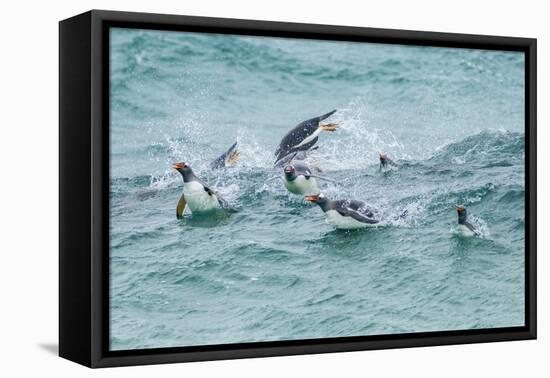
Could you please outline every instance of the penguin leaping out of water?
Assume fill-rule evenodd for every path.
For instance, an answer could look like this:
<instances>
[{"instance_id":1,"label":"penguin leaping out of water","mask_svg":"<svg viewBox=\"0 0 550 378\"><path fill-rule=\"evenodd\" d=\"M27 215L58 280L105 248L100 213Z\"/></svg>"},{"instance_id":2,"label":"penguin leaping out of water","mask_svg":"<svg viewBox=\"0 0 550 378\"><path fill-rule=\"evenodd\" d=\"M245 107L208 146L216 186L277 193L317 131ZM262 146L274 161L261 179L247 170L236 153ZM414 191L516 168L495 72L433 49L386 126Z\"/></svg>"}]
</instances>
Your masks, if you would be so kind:
<instances>
[{"instance_id":1,"label":"penguin leaping out of water","mask_svg":"<svg viewBox=\"0 0 550 378\"><path fill-rule=\"evenodd\" d=\"M316 195L306 196L305 200L316 204L322 209L325 214L327 222L338 229L355 229L376 226L379 222L375 215L374 209L369 208L363 201L344 199L346 200L331 200L327 198L322 194L318 194Z\"/></svg>"},{"instance_id":2,"label":"penguin leaping out of water","mask_svg":"<svg viewBox=\"0 0 550 378\"><path fill-rule=\"evenodd\" d=\"M380 153L379 155L380 165L380 170L387 169L391 167L398 167L398 165L385 154L384 153Z\"/></svg>"},{"instance_id":3,"label":"penguin leaping out of water","mask_svg":"<svg viewBox=\"0 0 550 378\"><path fill-rule=\"evenodd\" d=\"M236 141L229 149L209 164L212 169L217 169L227 167L231 167L236 165L240 157L240 152L236 149L237 145Z\"/></svg>"},{"instance_id":4,"label":"penguin leaping out of water","mask_svg":"<svg viewBox=\"0 0 550 378\"><path fill-rule=\"evenodd\" d=\"M318 137L322 130L331 132L336 130L339 126L338 124L330 123L321 125L321 121L322 121L334 114L338 110L334 110L330 112L320 116L302 122L296 126L284 136L275 152L276 159L274 165L277 166L278 162L289 154L300 151L306 151L312 148L318 140Z\"/></svg>"},{"instance_id":5,"label":"penguin leaping out of water","mask_svg":"<svg viewBox=\"0 0 550 378\"><path fill-rule=\"evenodd\" d=\"M481 234L468 220L468 216L466 208L462 205L454 205L457 212L458 218L458 229L466 236L480 236Z\"/></svg>"},{"instance_id":6,"label":"penguin leaping out of water","mask_svg":"<svg viewBox=\"0 0 550 378\"><path fill-rule=\"evenodd\" d=\"M183 162L173 164L173 168L177 170L182 176L184 184L183 185L183 192L178 202L176 213L178 219L182 218L186 205L193 213L198 212L205 212L223 208L228 208L228 204L218 193L209 187L199 178L195 175L190 165Z\"/></svg>"},{"instance_id":7,"label":"penguin leaping out of water","mask_svg":"<svg viewBox=\"0 0 550 378\"><path fill-rule=\"evenodd\" d=\"M313 174L308 165L302 162L297 161L285 166L283 170L284 174L282 178L284 185L290 193L301 195L311 195L319 193L320 191L317 185L316 178L322 180L333 181L327 178Z\"/></svg>"}]
</instances>

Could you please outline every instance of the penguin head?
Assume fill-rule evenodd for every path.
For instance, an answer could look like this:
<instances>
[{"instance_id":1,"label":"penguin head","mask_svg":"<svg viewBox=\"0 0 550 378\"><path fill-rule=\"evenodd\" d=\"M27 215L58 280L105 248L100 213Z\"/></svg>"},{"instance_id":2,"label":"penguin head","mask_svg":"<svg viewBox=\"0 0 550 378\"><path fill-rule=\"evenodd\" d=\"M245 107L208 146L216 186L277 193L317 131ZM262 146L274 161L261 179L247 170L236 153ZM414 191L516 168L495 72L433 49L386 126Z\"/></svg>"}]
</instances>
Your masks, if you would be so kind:
<instances>
[{"instance_id":1,"label":"penguin head","mask_svg":"<svg viewBox=\"0 0 550 378\"><path fill-rule=\"evenodd\" d=\"M294 166L292 165L286 165L283 170L286 178L288 180L294 180L296 177L296 170Z\"/></svg>"},{"instance_id":2,"label":"penguin head","mask_svg":"<svg viewBox=\"0 0 550 378\"><path fill-rule=\"evenodd\" d=\"M467 219L467 213L466 208L462 205L455 205L455 208L457 212L458 216L458 223L460 224L464 223Z\"/></svg>"},{"instance_id":3,"label":"penguin head","mask_svg":"<svg viewBox=\"0 0 550 378\"><path fill-rule=\"evenodd\" d=\"M322 193L318 193L320 194L305 196L304 198L306 201L319 204L320 205L321 205L327 202L328 200Z\"/></svg>"},{"instance_id":4,"label":"penguin head","mask_svg":"<svg viewBox=\"0 0 550 378\"><path fill-rule=\"evenodd\" d=\"M379 153L379 156L380 164L384 166L387 164L387 155L383 153Z\"/></svg>"},{"instance_id":5,"label":"penguin head","mask_svg":"<svg viewBox=\"0 0 550 378\"><path fill-rule=\"evenodd\" d=\"M192 170L190 165L184 162L180 162L178 163L174 163L172 167L185 177L189 174L192 173Z\"/></svg>"}]
</instances>

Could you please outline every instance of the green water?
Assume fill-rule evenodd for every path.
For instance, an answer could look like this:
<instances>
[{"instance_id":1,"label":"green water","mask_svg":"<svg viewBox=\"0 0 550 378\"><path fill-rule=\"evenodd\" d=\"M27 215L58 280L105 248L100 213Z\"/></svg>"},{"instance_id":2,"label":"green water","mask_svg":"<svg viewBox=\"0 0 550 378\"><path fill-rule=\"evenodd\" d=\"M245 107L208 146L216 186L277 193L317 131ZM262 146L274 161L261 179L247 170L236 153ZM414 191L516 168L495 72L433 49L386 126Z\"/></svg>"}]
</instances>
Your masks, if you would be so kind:
<instances>
[{"instance_id":1,"label":"green water","mask_svg":"<svg viewBox=\"0 0 550 378\"><path fill-rule=\"evenodd\" d=\"M369 44L113 29L111 36L111 156L110 343L113 350L196 345L519 326L524 324L524 231L525 199L524 172L524 57L519 53L458 49ZM321 134L318 151L311 155L328 176L343 183L319 183L328 197L361 199L380 210L382 227L350 232L335 230L325 222L321 209L288 192L278 180L268 180L282 172L272 169L275 148L284 134L301 121L338 108L331 120L341 124L337 132ZM178 160L190 163L197 174L217 190L239 211L226 217L187 215L182 221L175 218L175 208L183 187L181 177L169 167ZM468 239L455 232L456 218L453 204L464 204L483 236ZM236 168L213 171L207 165L236 140L242 157ZM401 165L398 170L378 172L378 153L382 150ZM407 217L394 220L405 209Z\"/></svg>"}]
</instances>

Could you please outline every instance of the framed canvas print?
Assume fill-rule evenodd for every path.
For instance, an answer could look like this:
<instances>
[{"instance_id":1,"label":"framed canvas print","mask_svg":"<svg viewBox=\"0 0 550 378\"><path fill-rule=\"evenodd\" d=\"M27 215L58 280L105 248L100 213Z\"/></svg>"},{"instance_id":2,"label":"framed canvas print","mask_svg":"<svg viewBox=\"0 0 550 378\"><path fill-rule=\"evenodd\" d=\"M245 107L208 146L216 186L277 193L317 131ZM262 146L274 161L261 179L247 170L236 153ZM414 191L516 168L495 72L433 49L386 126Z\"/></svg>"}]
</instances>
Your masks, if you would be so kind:
<instances>
[{"instance_id":1,"label":"framed canvas print","mask_svg":"<svg viewBox=\"0 0 550 378\"><path fill-rule=\"evenodd\" d=\"M497 341L536 338L536 40L532 39L102 11L92 11L60 22L60 355L89 367L99 367Z\"/></svg>"}]
</instances>

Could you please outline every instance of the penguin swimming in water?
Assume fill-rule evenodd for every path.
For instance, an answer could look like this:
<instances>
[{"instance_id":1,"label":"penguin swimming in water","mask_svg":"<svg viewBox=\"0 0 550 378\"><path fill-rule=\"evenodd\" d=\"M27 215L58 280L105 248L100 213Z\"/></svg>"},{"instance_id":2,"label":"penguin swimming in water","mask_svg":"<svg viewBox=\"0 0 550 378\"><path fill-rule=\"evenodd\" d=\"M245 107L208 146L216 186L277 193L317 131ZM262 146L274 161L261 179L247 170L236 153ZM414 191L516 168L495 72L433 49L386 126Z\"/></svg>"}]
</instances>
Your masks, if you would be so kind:
<instances>
[{"instance_id":1,"label":"penguin swimming in water","mask_svg":"<svg viewBox=\"0 0 550 378\"><path fill-rule=\"evenodd\" d=\"M302 122L296 126L284 136L275 152L276 159L274 165L277 166L278 162L286 156L295 152L308 150L315 145L318 140L318 135L323 131L335 131L339 126L338 124L332 123L322 125L319 123L334 114L337 110L332 111L320 116Z\"/></svg>"},{"instance_id":2,"label":"penguin swimming in water","mask_svg":"<svg viewBox=\"0 0 550 378\"><path fill-rule=\"evenodd\" d=\"M380 165L380 170L387 169L391 167L398 167L398 165L392 160L387 156L387 154L380 153L379 155Z\"/></svg>"},{"instance_id":3,"label":"penguin swimming in water","mask_svg":"<svg viewBox=\"0 0 550 378\"><path fill-rule=\"evenodd\" d=\"M183 192L178 203L176 211L176 215L178 219L182 218L186 205L193 212L205 212L228 207L227 202L215 191L210 188L199 178L195 175L190 165L183 162L173 164L173 168L177 170L182 176L184 184L183 185Z\"/></svg>"},{"instance_id":4,"label":"penguin swimming in water","mask_svg":"<svg viewBox=\"0 0 550 378\"><path fill-rule=\"evenodd\" d=\"M458 229L463 235L468 236L480 236L481 234L468 220L467 209L462 205L454 205L457 212L458 218Z\"/></svg>"},{"instance_id":5,"label":"penguin swimming in water","mask_svg":"<svg viewBox=\"0 0 550 378\"><path fill-rule=\"evenodd\" d=\"M227 151L211 162L210 167L213 169L217 169L227 167L235 166L240 158L240 152L236 149L237 145L236 141Z\"/></svg>"},{"instance_id":6,"label":"penguin swimming in water","mask_svg":"<svg viewBox=\"0 0 550 378\"><path fill-rule=\"evenodd\" d=\"M307 196L304 199L310 202L315 203L322 209L325 214L327 222L338 229L355 229L375 226L380 222L376 218L373 210L368 207L364 202L356 200L331 200L327 198L322 194L315 195Z\"/></svg>"},{"instance_id":7,"label":"penguin swimming in water","mask_svg":"<svg viewBox=\"0 0 550 378\"><path fill-rule=\"evenodd\" d=\"M290 193L301 195L311 195L319 193L320 191L317 185L316 178L329 181L333 181L322 176L314 175L308 165L302 162L297 161L285 166L283 170L284 174L282 179L284 185Z\"/></svg>"}]
</instances>

